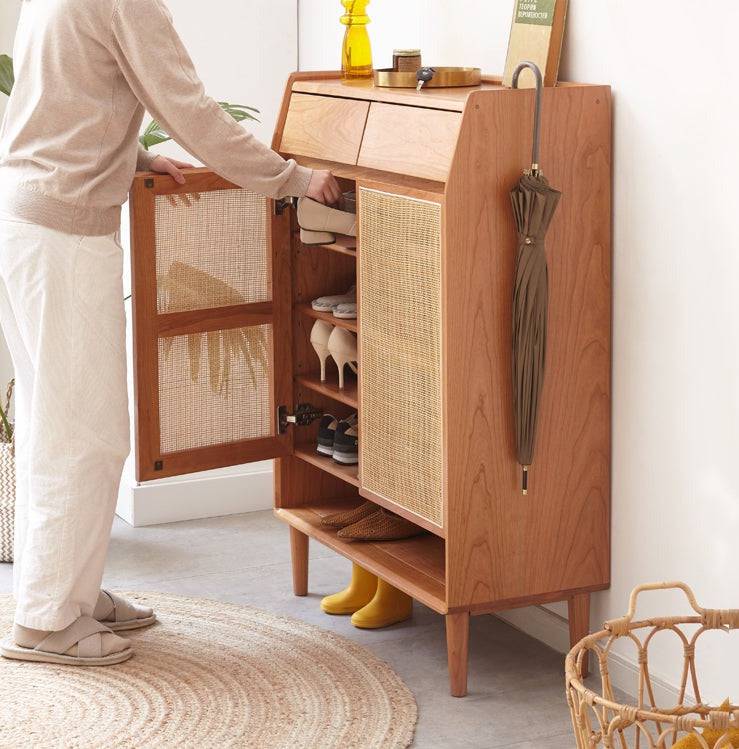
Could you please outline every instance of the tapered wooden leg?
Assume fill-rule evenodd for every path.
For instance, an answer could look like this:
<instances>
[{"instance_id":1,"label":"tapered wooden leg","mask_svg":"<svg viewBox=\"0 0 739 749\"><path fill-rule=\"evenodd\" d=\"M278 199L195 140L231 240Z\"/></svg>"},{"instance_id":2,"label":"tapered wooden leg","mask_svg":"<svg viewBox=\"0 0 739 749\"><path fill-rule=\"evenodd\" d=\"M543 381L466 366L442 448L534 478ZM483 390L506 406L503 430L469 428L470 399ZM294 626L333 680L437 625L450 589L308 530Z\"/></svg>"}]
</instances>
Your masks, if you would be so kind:
<instances>
[{"instance_id":1,"label":"tapered wooden leg","mask_svg":"<svg viewBox=\"0 0 739 749\"><path fill-rule=\"evenodd\" d=\"M446 614L446 628L448 663L451 696L464 697L467 693L468 653L469 647L469 611Z\"/></svg>"},{"instance_id":2,"label":"tapered wooden leg","mask_svg":"<svg viewBox=\"0 0 739 749\"><path fill-rule=\"evenodd\" d=\"M572 647L590 632L590 593L582 593L574 596L568 599L568 613L570 637L570 646ZM583 660L582 669L582 678L588 677L589 672L589 655Z\"/></svg>"},{"instance_id":3,"label":"tapered wooden leg","mask_svg":"<svg viewBox=\"0 0 739 749\"><path fill-rule=\"evenodd\" d=\"M290 540L294 596L306 596L308 591L308 571L309 549L309 537L291 526L290 529Z\"/></svg>"}]
</instances>

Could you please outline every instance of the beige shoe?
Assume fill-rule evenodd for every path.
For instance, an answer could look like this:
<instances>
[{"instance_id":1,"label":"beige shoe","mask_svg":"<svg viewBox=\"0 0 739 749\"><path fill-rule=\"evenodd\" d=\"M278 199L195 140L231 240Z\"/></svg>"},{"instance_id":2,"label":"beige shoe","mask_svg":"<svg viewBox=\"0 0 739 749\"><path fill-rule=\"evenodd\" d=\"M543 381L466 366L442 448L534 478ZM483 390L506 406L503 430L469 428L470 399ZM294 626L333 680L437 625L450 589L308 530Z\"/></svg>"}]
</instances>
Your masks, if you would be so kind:
<instances>
[{"instance_id":1,"label":"beige shoe","mask_svg":"<svg viewBox=\"0 0 739 749\"><path fill-rule=\"evenodd\" d=\"M348 303L356 303L356 286L354 283L345 294L339 294L323 296L313 300L311 304L312 308L317 311L331 314L339 306Z\"/></svg>"},{"instance_id":2,"label":"beige shoe","mask_svg":"<svg viewBox=\"0 0 739 749\"><path fill-rule=\"evenodd\" d=\"M297 215L297 220L300 227L301 243L308 245L329 244L336 241L336 233L356 237L356 215L352 213L341 211L308 198L304 197L298 200Z\"/></svg>"},{"instance_id":3,"label":"beige shoe","mask_svg":"<svg viewBox=\"0 0 739 749\"><path fill-rule=\"evenodd\" d=\"M358 371L357 364L358 358L356 337L349 331L345 329L336 327L330 335L327 345L328 351L333 358L337 365L339 373L339 388L344 389L344 368L347 364L356 374Z\"/></svg>"},{"instance_id":4,"label":"beige shoe","mask_svg":"<svg viewBox=\"0 0 739 749\"><path fill-rule=\"evenodd\" d=\"M334 317L341 319L357 319L357 306L356 302L351 302L349 303L343 303L339 304L334 308L333 313Z\"/></svg>"},{"instance_id":5,"label":"beige shoe","mask_svg":"<svg viewBox=\"0 0 739 749\"><path fill-rule=\"evenodd\" d=\"M156 616L151 608L133 604L121 597L106 590L101 590L93 613L93 617L113 631L131 630L152 625L156 620Z\"/></svg>"},{"instance_id":6,"label":"beige shoe","mask_svg":"<svg viewBox=\"0 0 739 749\"><path fill-rule=\"evenodd\" d=\"M0 646L0 654L4 657L17 660L79 666L101 666L117 664L129 659L133 653L129 640L116 635L107 627L92 617L81 616L65 629L59 631L49 632L27 628L16 624L14 628L12 639L5 640Z\"/></svg>"},{"instance_id":7,"label":"beige shoe","mask_svg":"<svg viewBox=\"0 0 739 749\"><path fill-rule=\"evenodd\" d=\"M317 320L312 327L310 338L311 343L320 361L320 378L322 382L326 380L326 362L330 354L328 344L334 327L330 324L321 320Z\"/></svg>"}]
</instances>

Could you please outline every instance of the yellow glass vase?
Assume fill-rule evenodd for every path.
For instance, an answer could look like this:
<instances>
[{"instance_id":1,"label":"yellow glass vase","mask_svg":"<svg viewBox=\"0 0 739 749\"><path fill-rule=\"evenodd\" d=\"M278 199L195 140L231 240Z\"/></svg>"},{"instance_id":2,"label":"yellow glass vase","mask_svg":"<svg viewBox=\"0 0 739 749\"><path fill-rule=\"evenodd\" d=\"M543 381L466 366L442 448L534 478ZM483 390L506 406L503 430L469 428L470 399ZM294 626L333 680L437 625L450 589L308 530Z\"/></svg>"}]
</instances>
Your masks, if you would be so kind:
<instances>
[{"instance_id":1,"label":"yellow glass vase","mask_svg":"<svg viewBox=\"0 0 739 749\"><path fill-rule=\"evenodd\" d=\"M370 21L366 13L366 7L370 0L340 0L346 11L340 20L346 27L342 50L342 74L344 79L354 79L371 78L373 74L372 56L369 36L366 26Z\"/></svg>"}]
</instances>

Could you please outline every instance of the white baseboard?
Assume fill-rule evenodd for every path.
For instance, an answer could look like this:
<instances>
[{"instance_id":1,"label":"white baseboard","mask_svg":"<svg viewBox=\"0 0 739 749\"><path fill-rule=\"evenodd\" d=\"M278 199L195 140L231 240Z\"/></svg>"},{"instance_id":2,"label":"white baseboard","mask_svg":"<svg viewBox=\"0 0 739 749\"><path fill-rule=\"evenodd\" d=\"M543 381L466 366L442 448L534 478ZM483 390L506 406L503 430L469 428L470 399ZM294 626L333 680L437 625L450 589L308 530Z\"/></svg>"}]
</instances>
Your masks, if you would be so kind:
<instances>
[{"instance_id":1,"label":"white baseboard","mask_svg":"<svg viewBox=\"0 0 739 749\"><path fill-rule=\"evenodd\" d=\"M569 640L569 627L568 620L542 606L532 606L499 613L495 615L512 626L542 642L558 652L565 654L570 651ZM637 662L612 652L609 657L609 671L613 686L627 694L635 694L639 681L639 667ZM678 701L679 691L677 687L657 677L650 675L655 694L655 700L658 705L675 705ZM591 668L597 668L595 664L591 662Z\"/></svg>"},{"instance_id":2,"label":"white baseboard","mask_svg":"<svg viewBox=\"0 0 739 749\"><path fill-rule=\"evenodd\" d=\"M273 505L274 487L272 461L258 463L139 483L132 482L122 485L116 513L132 526L137 527L271 509Z\"/></svg>"}]
</instances>

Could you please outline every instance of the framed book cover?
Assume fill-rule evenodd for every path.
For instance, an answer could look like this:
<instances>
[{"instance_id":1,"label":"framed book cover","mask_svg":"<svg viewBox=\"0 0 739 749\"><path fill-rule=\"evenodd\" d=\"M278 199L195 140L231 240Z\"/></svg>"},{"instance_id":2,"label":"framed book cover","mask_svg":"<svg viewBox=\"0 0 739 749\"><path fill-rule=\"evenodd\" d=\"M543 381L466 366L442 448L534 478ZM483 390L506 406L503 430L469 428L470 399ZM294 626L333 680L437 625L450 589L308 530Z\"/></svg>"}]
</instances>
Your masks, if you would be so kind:
<instances>
[{"instance_id":1,"label":"framed book cover","mask_svg":"<svg viewBox=\"0 0 739 749\"><path fill-rule=\"evenodd\" d=\"M528 60L535 63L541 69L545 86L555 86L557 81L567 8L567 0L515 0L514 9L503 81L504 85L511 86L512 75L515 68L521 61ZM524 70L519 77L519 88L532 88L536 85L532 71Z\"/></svg>"}]
</instances>

